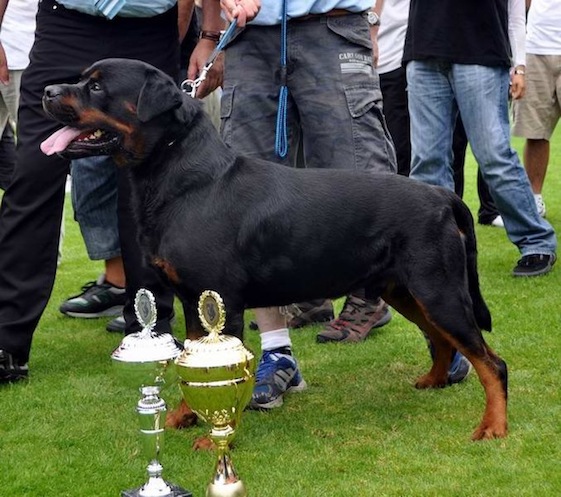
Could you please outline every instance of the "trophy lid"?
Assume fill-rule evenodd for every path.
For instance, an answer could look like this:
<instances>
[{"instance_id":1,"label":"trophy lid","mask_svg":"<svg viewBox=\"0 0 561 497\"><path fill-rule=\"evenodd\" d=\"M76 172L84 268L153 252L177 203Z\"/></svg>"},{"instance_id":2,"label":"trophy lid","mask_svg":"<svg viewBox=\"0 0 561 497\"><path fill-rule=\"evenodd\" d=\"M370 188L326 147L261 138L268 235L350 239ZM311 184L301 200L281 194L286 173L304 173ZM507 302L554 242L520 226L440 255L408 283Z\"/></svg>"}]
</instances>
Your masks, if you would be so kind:
<instances>
[{"instance_id":1,"label":"trophy lid","mask_svg":"<svg viewBox=\"0 0 561 497\"><path fill-rule=\"evenodd\" d=\"M157 320L157 315L155 299L152 293L148 290L144 289L140 289L137 293L135 299L135 310L136 316L143 329L139 332L130 334L124 337L120 344L111 355L113 359L123 362L138 363L162 361L167 361L175 358L181 353L181 349L173 336L169 333L159 334L153 331Z\"/></svg>"},{"instance_id":2,"label":"trophy lid","mask_svg":"<svg viewBox=\"0 0 561 497\"><path fill-rule=\"evenodd\" d=\"M207 290L201 294L198 306L198 312L200 321L209 334L196 340L186 340L184 344L184 351L176 360L177 366L185 368L218 368L231 367L251 361L255 356L245 347L240 339L222 334L225 323L225 307L222 299L217 292Z\"/></svg>"}]
</instances>

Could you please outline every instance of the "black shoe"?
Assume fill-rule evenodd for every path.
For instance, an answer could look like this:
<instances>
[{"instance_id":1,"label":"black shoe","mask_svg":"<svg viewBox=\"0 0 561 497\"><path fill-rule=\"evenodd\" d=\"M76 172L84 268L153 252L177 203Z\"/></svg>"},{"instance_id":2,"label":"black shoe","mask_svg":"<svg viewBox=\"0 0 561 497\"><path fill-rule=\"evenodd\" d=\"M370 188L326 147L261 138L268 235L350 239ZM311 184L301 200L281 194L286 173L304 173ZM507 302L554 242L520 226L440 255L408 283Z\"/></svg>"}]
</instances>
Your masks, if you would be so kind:
<instances>
[{"instance_id":1,"label":"black shoe","mask_svg":"<svg viewBox=\"0 0 561 497\"><path fill-rule=\"evenodd\" d=\"M116 316L121 314L126 300L126 292L124 288L120 288L105 282L105 276L101 275L99 279L95 282L90 282L82 287L82 293L72 297L67 300L60 306L59 310L64 314L72 317L83 318L96 318L106 316Z\"/></svg>"},{"instance_id":2,"label":"black shoe","mask_svg":"<svg viewBox=\"0 0 561 497\"><path fill-rule=\"evenodd\" d=\"M513 276L526 277L542 275L548 273L552 268L556 260L556 255L536 254L524 255L518 262L512 273Z\"/></svg>"},{"instance_id":3,"label":"black shoe","mask_svg":"<svg viewBox=\"0 0 561 497\"><path fill-rule=\"evenodd\" d=\"M112 320L106 325L106 329L108 332L119 333L125 333L126 329L126 323L123 315L121 315ZM175 322L175 316L173 312L170 318L170 325ZM156 332L158 326L156 324Z\"/></svg>"},{"instance_id":4,"label":"black shoe","mask_svg":"<svg viewBox=\"0 0 561 497\"><path fill-rule=\"evenodd\" d=\"M122 315L117 317L112 320L107 324L106 329L108 332L123 333L125 332L126 327L126 323L124 318Z\"/></svg>"},{"instance_id":5,"label":"black shoe","mask_svg":"<svg viewBox=\"0 0 561 497\"><path fill-rule=\"evenodd\" d=\"M27 379L28 375L28 365L22 361L18 361L13 355L6 351L0 349L0 384L9 383Z\"/></svg>"}]
</instances>

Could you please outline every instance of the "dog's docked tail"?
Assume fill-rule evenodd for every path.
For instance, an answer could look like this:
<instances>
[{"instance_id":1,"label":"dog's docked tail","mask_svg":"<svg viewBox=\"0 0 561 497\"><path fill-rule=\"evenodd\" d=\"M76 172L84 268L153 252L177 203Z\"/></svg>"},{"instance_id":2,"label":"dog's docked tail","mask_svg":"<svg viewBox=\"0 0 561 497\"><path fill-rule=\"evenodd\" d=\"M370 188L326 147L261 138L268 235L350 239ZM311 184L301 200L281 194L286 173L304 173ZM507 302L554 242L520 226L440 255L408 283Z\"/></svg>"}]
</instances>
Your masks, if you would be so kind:
<instances>
[{"instance_id":1,"label":"dog's docked tail","mask_svg":"<svg viewBox=\"0 0 561 497\"><path fill-rule=\"evenodd\" d=\"M453 196L452 206L455 219L460 230L464 236L464 240L467 260L467 272L469 292L472 300L474 313L478 326L482 329L489 331L492 329L492 320L490 312L485 302L480 290L479 279L477 269L477 246L475 234L473 217L469 209L454 193Z\"/></svg>"}]
</instances>

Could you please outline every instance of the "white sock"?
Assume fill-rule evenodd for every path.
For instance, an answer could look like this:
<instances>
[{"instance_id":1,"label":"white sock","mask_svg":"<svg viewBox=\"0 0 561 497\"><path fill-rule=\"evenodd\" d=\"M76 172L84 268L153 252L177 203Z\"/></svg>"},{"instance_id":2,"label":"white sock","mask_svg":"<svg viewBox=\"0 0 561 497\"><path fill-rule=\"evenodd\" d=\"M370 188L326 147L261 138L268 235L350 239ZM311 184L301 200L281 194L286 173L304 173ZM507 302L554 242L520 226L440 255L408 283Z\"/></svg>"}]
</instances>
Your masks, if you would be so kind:
<instances>
[{"instance_id":1,"label":"white sock","mask_svg":"<svg viewBox=\"0 0 561 497\"><path fill-rule=\"evenodd\" d=\"M273 350L278 348L287 347L291 347L291 341L288 328L281 328L283 329L272 330L272 331L260 333L261 341L261 347L263 351L269 350Z\"/></svg>"}]
</instances>

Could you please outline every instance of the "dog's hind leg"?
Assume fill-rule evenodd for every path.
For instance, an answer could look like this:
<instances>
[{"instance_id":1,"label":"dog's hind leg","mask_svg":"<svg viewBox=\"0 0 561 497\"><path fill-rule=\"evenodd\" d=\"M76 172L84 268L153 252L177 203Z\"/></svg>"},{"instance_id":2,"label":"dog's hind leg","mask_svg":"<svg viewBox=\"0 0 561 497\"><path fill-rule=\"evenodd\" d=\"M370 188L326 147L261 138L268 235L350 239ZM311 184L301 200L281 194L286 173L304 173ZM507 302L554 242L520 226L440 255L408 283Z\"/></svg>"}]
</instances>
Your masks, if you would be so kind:
<instances>
[{"instance_id":1,"label":"dog's hind leg","mask_svg":"<svg viewBox=\"0 0 561 497\"><path fill-rule=\"evenodd\" d=\"M401 314L420 328L426 338L430 339L433 347L432 354L433 363L429 372L416 380L415 387L420 389L431 388L442 388L448 385L448 369L450 365L454 350L449 341L444 338L441 334L436 332L433 326L427 319L423 310L405 287L393 287L390 292L389 288L383 295L385 301Z\"/></svg>"},{"instance_id":2,"label":"dog's hind leg","mask_svg":"<svg viewBox=\"0 0 561 497\"><path fill-rule=\"evenodd\" d=\"M475 369L485 391L486 405L482 421L471 437L475 440L505 437L507 433L507 364L489 348L476 324L474 315L469 306L471 301L458 286L450 286L446 287L446 294L437 295L433 293L429 304L421 301L404 288L388 290L384 295L384 299L397 310L424 330L435 345L436 351L433 367L429 373L418 380L417 387L440 386L442 379L442 367L448 368L453 348L458 349L471 363Z\"/></svg>"}]
</instances>

